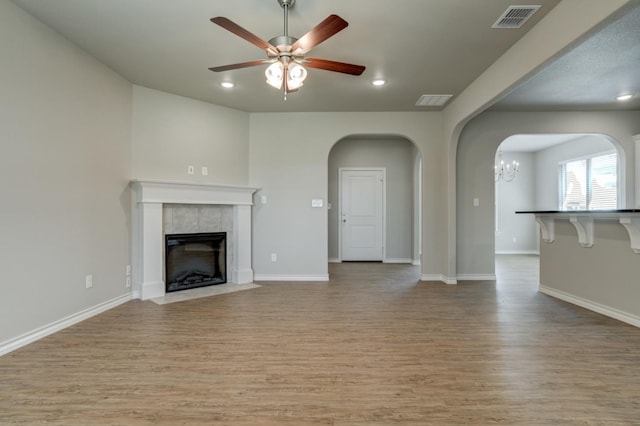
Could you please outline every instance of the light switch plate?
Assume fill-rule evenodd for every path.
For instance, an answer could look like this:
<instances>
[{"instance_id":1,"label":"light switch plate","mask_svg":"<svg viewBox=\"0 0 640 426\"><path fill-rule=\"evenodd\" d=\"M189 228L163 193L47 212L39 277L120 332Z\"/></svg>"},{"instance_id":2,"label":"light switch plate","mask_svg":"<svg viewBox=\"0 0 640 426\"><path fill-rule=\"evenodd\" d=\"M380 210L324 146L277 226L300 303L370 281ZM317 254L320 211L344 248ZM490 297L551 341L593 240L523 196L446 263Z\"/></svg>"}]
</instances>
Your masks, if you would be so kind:
<instances>
[{"instance_id":1,"label":"light switch plate","mask_svg":"<svg viewBox=\"0 0 640 426\"><path fill-rule=\"evenodd\" d=\"M321 199L312 199L312 207L314 207L319 208L323 206L323 200Z\"/></svg>"}]
</instances>

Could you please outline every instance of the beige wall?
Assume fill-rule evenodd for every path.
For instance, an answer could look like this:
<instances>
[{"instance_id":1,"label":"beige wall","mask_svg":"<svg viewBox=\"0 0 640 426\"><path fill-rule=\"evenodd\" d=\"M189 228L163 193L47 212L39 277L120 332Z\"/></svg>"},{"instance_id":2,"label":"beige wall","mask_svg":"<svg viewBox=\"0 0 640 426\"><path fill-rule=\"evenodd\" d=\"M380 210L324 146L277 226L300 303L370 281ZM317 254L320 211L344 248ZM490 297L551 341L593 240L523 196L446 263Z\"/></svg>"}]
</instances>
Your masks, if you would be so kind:
<instances>
[{"instance_id":1,"label":"beige wall","mask_svg":"<svg viewBox=\"0 0 640 426\"><path fill-rule=\"evenodd\" d=\"M140 179L153 179L222 184L247 185L248 179L249 114L243 112L134 85L133 94L133 126L132 141L133 163L133 177ZM189 175L187 171L189 165L195 166L195 175ZM202 176L202 166L207 166L208 176Z\"/></svg>"},{"instance_id":2,"label":"beige wall","mask_svg":"<svg viewBox=\"0 0 640 426\"><path fill-rule=\"evenodd\" d=\"M326 209L311 208L311 199L316 198L328 199L328 155L334 144L347 136L360 134L377 135L397 135L414 142L420 151L424 161L423 170L423 236L424 244L422 268L424 274L442 274L444 263L441 248L445 234L441 226L442 220L439 200L443 199L442 164L442 151L441 114L433 112L413 112L409 113L325 113L251 114L250 184L261 188L256 198L267 195L267 204L257 204L254 209L253 222L254 238L253 261L255 273L259 276L293 278L309 278L326 277L328 256L328 218ZM277 253L278 262L271 262L270 253Z\"/></svg>"},{"instance_id":3,"label":"beige wall","mask_svg":"<svg viewBox=\"0 0 640 426\"><path fill-rule=\"evenodd\" d=\"M595 309L614 317L618 314L625 316L624 320L640 326L640 288L638 281L640 274L640 255L631 251L628 233L623 226L613 220L596 220L594 227L594 243L592 248L584 248L579 245L576 229L566 219L555 222L555 241L551 243L541 243L540 270L540 286L561 293L556 295L573 303Z\"/></svg>"},{"instance_id":4,"label":"beige wall","mask_svg":"<svg viewBox=\"0 0 640 426\"><path fill-rule=\"evenodd\" d=\"M125 268L130 262L130 198L128 184L131 172L130 142L132 85L6 0L0 3L0 51L3 55L0 70L0 196L2 200L0 235L0 263L2 295L0 299L0 344L84 310L127 295L129 291L125 286ZM85 289L85 277L93 274L93 288Z\"/></svg>"}]
</instances>

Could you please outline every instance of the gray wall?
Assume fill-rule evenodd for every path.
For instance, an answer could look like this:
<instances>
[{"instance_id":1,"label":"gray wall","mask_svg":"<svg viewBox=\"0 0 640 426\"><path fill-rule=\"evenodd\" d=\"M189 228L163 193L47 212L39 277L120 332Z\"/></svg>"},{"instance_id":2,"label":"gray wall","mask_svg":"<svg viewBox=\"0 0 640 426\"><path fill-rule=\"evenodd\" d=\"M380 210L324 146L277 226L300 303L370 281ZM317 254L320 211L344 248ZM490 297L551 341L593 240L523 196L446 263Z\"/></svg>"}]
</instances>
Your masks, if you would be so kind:
<instances>
[{"instance_id":1,"label":"gray wall","mask_svg":"<svg viewBox=\"0 0 640 426\"><path fill-rule=\"evenodd\" d=\"M633 252L630 247L629 237L624 227L615 221L596 220L594 227L594 245L590 248L582 248L578 243L577 232L567 219L555 222L555 240L552 244L541 242L540 268L540 279L541 291L548 292L547 288L559 294L551 294L583 306L587 303L596 306L586 306L592 309L606 310L608 315L623 314L635 324L640 326L640 287L637 282L640 275L640 255Z\"/></svg>"},{"instance_id":2,"label":"gray wall","mask_svg":"<svg viewBox=\"0 0 640 426\"><path fill-rule=\"evenodd\" d=\"M131 138L132 85L7 0L0 3L0 50L3 56L0 71L0 147L0 195L2 199L0 234L0 266L2 287L0 333L0 342L4 342L82 311L127 295L131 291L125 287L125 268L130 262L130 196L128 184L131 172ZM93 288L85 289L85 277L93 274Z\"/></svg>"},{"instance_id":3,"label":"gray wall","mask_svg":"<svg viewBox=\"0 0 640 426\"><path fill-rule=\"evenodd\" d=\"M485 112L468 123L463 130L458 144L456 161L457 209L456 241L457 245L457 273L465 275L493 274L495 270L494 259L495 243L494 220L494 201L495 184L492 176L494 157L499 144L511 135L519 134L595 133L609 136L623 151L624 178L626 182L626 204L622 206L634 207L634 149L632 135L640 133L640 112ZM480 207L473 208L473 198L480 198Z\"/></svg>"},{"instance_id":4,"label":"gray wall","mask_svg":"<svg viewBox=\"0 0 640 426\"><path fill-rule=\"evenodd\" d=\"M134 85L133 94L133 127L132 140L133 162L133 177L140 179L174 180L184 182L201 182L205 183L246 185L248 181L249 117L247 113ZM195 166L195 175L188 175L187 169L189 165ZM208 167L208 175L202 176L202 166Z\"/></svg>"},{"instance_id":5,"label":"gray wall","mask_svg":"<svg viewBox=\"0 0 640 426\"><path fill-rule=\"evenodd\" d=\"M446 182L441 178L444 174L441 113L435 112L387 112L383 113L319 113L251 114L250 149L250 184L260 188L256 199L267 195L268 204L256 204L253 214L253 265L257 278L305 279L326 278L328 274L328 214L326 209L311 208L311 199L328 199L328 158L333 145L347 136L360 134L377 135L397 135L414 142L423 157L423 237L422 272L426 275L444 274L446 270L445 249L447 234L441 201L446 199ZM277 253L277 262L271 262L270 253Z\"/></svg>"},{"instance_id":6,"label":"gray wall","mask_svg":"<svg viewBox=\"0 0 640 426\"><path fill-rule=\"evenodd\" d=\"M536 176L535 157L533 153L525 152L503 152L503 159L507 164L515 160L520 163L520 171L515 179L510 182L499 181L495 183L496 211L495 253L537 253L539 240L537 223L531 215L516 214L515 211L531 210L535 209L536 183Z\"/></svg>"},{"instance_id":7,"label":"gray wall","mask_svg":"<svg viewBox=\"0 0 640 426\"><path fill-rule=\"evenodd\" d=\"M386 200L387 208L385 213L386 225L386 260L413 262L414 195L413 180L415 151L411 142L405 139L395 137L370 139L364 136L346 138L338 142L329 154L328 201L333 207L328 213L328 230L329 260L339 259L338 235L340 226L339 215L339 167L384 167L386 171Z\"/></svg>"}]
</instances>

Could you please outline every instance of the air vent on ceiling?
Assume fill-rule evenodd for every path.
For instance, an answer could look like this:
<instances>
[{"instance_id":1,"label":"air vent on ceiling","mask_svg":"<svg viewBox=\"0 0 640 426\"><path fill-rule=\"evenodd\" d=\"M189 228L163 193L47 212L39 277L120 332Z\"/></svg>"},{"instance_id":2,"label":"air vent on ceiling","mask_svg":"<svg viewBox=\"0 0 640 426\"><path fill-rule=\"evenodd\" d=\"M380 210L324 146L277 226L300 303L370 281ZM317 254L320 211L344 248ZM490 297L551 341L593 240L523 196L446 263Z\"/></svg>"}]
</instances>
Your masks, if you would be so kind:
<instances>
[{"instance_id":1,"label":"air vent on ceiling","mask_svg":"<svg viewBox=\"0 0 640 426\"><path fill-rule=\"evenodd\" d=\"M511 29L519 28L542 6L538 5L519 5L515 6L511 5L507 9L493 25L492 28Z\"/></svg>"},{"instance_id":2,"label":"air vent on ceiling","mask_svg":"<svg viewBox=\"0 0 640 426\"><path fill-rule=\"evenodd\" d=\"M417 102L415 106L442 106L454 95L422 95Z\"/></svg>"}]
</instances>

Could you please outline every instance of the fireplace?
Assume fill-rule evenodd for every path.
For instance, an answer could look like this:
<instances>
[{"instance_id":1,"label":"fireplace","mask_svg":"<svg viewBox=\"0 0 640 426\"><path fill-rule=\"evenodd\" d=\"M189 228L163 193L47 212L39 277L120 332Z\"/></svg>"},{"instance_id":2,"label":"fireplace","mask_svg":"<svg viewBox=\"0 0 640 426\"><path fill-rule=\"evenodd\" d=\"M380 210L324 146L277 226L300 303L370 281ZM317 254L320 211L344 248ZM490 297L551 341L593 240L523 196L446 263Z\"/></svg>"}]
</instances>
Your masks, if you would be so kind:
<instances>
[{"instance_id":1,"label":"fireplace","mask_svg":"<svg viewBox=\"0 0 640 426\"><path fill-rule=\"evenodd\" d=\"M166 292L165 234L173 234L207 232L227 232L226 263L225 267L228 283L249 283L253 281L253 272L251 264L251 234L253 195L257 189L248 187L197 183L139 180L135 179L131 182L132 188L132 279L133 297L145 300L164 296ZM228 213L222 212L221 217L227 226L218 227L214 212L196 215L198 226L186 226L194 222L194 213L178 214L182 220L180 226L167 228L163 222L168 218L162 214L168 205L181 206L219 206L229 209Z\"/></svg>"},{"instance_id":2,"label":"fireplace","mask_svg":"<svg viewBox=\"0 0 640 426\"><path fill-rule=\"evenodd\" d=\"M165 234L165 272L166 292L170 292L226 283L227 279L226 266L226 232L215 232L211 233Z\"/></svg>"}]
</instances>

